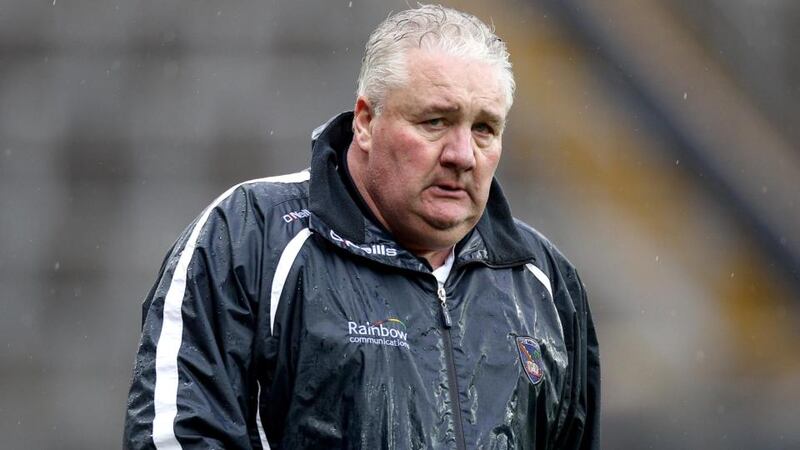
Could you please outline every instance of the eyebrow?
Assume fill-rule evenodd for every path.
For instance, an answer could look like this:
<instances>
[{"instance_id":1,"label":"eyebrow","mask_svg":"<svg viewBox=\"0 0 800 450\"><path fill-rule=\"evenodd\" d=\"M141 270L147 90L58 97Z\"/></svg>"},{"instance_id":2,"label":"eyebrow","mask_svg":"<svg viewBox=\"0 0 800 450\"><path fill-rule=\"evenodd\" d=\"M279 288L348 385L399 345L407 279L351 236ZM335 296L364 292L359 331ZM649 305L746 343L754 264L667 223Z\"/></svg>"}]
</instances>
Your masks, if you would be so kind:
<instances>
[{"instance_id":1,"label":"eyebrow","mask_svg":"<svg viewBox=\"0 0 800 450\"><path fill-rule=\"evenodd\" d=\"M426 107L422 110L422 114L439 113L450 113L457 112L461 110L460 106L454 104L442 103L438 103Z\"/></svg>"},{"instance_id":2,"label":"eyebrow","mask_svg":"<svg viewBox=\"0 0 800 450\"><path fill-rule=\"evenodd\" d=\"M462 108L458 104L442 103L435 103L424 108L420 113L421 115L438 114L455 113L460 112ZM478 114L483 120L494 126L502 127L505 125L505 121L501 115L486 109L481 109Z\"/></svg>"}]
</instances>

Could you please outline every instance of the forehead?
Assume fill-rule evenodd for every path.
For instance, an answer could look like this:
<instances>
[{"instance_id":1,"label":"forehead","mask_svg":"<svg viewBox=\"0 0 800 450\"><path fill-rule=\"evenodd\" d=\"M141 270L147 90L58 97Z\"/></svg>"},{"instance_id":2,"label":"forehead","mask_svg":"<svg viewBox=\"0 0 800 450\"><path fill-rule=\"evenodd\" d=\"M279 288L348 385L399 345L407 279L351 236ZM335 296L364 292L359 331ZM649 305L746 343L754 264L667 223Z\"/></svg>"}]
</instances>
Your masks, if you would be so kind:
<instances>
[{"instance_id":1,"label":"forehead","mask_svg":"<svg viewBox=\"0 0 800 450\"><path fill-rule=\"evenodd\" d=\"M505 119L507 102L506 93L500 75L500 69L488 63L476 59L450 55L440 51L412 49L405 54L407 75L405 84L388 92L386 101L407 110L415 111L433 109L442 109L474 114L482 113L492 115L501 120Z\"/></svg>"}]
</instances>

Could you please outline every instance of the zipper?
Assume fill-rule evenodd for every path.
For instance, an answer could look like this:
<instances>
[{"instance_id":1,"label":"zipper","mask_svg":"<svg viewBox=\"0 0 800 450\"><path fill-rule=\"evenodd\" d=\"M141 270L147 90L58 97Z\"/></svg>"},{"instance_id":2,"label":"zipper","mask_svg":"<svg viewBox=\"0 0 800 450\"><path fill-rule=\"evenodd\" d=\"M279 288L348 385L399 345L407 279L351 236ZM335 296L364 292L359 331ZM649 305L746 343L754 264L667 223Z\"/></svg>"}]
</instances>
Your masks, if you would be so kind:
<instances>
[{"instance_id":1,"label":"zipper","mask_svg":"<svg viewBox=\"0 0 800 450\"><path fill-rule=\"evenodd\" d=\"M447 301L445 289L442 285L438 285L437 294L442 315L442 331L444 342L445 357L447 368L448 386L453 406L454 424L454 430L457 450L466 450L465 440L463 428L460 401L460 392L457 385L456 370L454 360L452 340L450 330L452 326L452 321L447 306Z\"/></svg>"},{"instance_id":2,"label":"zipper","mask_svg":"<svg viewBox=\"0 0 800 450\"><path fill-rule=\"evenodd\" d=\"M446 300L446 293L444 287L440 285L437 290L437 294L441 308L443 323L444 328L447 329L451 328L452 324L451 318L447 307Z\"/></svg>"}]
</instances>

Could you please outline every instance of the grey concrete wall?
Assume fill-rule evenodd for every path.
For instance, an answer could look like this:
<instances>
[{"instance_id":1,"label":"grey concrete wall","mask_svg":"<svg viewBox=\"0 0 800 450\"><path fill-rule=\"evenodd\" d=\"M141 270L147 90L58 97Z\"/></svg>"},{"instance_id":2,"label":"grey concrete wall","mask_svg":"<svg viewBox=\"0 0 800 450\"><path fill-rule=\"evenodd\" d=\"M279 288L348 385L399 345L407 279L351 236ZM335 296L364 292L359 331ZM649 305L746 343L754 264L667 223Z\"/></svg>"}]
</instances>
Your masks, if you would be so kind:
<instances>
[{"instance_id":1,"label":"grey concrete wall","mask_svg":"<svg viewBox=\"0 0 800 450\"><path fill-rule=\"evenodd\" d=\"M369 31L392 10L404 9L408 2L355 0L194 2L51 0L40 2L0 1L0 449L102 449L119 447L124 408L139 331L142 301L154 280L162 257L184 227L218 194L238 181L300 170L308 164L310 130L352 104L361 51ZM746 338L723 322L716 294L674 255L682 251L655 239L609 200L620 190L564 177L570 160L555 153L570 153L569 122L591 122L613 110L644 136L644 122L620 104L603 107L597 99L614 94L600 79L590 79L588 91L568 93L588 105L554 131L544 128L549 111L534 102L515 106L510 129L500 173L516 214L543 230L577 263L588 286L604 349L605 438L608 448L733 448L767 442L759 448L793 448L800 436L789 427L799 365L791 359L770 368L772 389L764 389L759 378L739 369L731 355ZM699 234L713 235L708 245L727 248L741 239L736 227L707 194L685 186L688 193L686 211L704 211L688 220ZM533 2L507 1L504 7L518 29L542 25L542 41L551 44L569 34ZM677 170L673 160L642 149L642 154L599 154L596 163L633 161L630 165L663 172ZM713 266L725 254L689 256L701 266ZM562 55L565 67L579 52L570 49ZM574 86L571 74L553 85Z\"/></svg>"}]
</instances>

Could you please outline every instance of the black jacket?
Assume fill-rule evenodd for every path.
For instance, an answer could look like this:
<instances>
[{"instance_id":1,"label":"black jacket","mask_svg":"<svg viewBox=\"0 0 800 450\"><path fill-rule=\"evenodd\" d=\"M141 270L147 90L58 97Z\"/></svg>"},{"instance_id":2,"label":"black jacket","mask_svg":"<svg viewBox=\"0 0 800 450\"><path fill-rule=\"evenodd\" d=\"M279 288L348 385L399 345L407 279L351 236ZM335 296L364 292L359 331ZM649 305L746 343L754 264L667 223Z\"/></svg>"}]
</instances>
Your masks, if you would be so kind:
<instances>
[{"instance_id":1,"label":"black jacket","mask_svg":"<svg viewBox=\"0 0 800 450\"><path fill-rule=\"evenodd\" d=\"M236 186L214 201L176 242L162 266L159 279L144 303L143 330L128 401L124 440L126 448L323 449L589 449L598 447L600 374L597 342L583 286L574 268L544 237L512 217L497 181L493 182L487 208L477 226L457 245L453 269L441 290L426 261L406 251L366 214L338 167L351 140L351 113L339 115L316 133L310 172L247 182Z\"/></svg>"}]
</instances>

